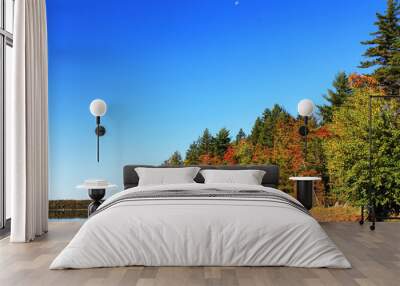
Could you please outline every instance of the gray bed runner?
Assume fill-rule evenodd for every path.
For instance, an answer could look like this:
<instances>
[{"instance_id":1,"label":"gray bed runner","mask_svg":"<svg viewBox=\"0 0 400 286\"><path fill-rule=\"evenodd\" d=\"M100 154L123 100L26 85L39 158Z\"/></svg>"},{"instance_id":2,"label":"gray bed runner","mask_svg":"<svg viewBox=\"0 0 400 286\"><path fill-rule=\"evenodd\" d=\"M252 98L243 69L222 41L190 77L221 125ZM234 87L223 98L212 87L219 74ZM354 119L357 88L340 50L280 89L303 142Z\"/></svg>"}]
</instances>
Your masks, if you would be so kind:
<instances>
[{"instance_id":1,"label":"gray bed runner","mask_svg":"<svg viewBox=\"0 0 400 286\"><path fill-rule=\"evenodd\" d=\"M291 206L304 213L309 215L308 210L301 204L284 196L272 192L256 190L250 190L230 191L213 188L205 188L201 190L174 190L152 191L145 191L131 192L121 196L115 200L103 205L95 212L91 216L95 215L106 210L111 207L126 201L136 201L156 199L185 199L187 200L193 198L199 199L203 198L208 200L214 198L248 199L255 199L279 203Z\"/></svg>"}]
</instances>

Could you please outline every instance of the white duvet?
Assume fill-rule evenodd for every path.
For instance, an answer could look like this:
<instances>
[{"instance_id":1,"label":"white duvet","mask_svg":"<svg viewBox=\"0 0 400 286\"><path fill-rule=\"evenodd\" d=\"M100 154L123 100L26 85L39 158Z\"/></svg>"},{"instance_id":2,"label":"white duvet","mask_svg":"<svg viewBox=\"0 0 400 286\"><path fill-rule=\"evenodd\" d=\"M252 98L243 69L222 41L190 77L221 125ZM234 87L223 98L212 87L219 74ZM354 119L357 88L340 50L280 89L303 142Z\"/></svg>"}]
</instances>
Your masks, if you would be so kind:
<instances>
[{"instance_id":1,"label":"white duvet","mask_svg":"<svg viewBox=\"0 0 400 286\"><path fill-rule=\"evenodd\" d=\"M315 219L292 206L275 202L254 199L210 198L187 198L183 199L171 198L153 199L137 201L125 201L103 208L121 196L133 192L164 190L201 190L205 187L232 190L264 190L284 195L294 201L293 198L278 190L255 185L201 184L192 184L137 187L123 191L107 199L100 207L105 209L87 220L72 240L51 264L50 269L106 267L135 265L156 266L280 266L350 268L350 264L341 252L323 230Z\"/></svg>"}]
</instances>

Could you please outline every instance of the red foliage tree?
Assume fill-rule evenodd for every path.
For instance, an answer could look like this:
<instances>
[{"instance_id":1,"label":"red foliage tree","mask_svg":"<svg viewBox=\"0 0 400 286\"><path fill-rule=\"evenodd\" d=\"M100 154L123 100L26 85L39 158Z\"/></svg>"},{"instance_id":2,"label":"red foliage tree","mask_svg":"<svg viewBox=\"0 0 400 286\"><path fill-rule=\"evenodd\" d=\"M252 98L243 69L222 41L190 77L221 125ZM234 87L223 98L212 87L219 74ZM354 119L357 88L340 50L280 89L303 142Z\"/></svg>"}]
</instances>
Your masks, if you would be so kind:
<instances>
[{"instance_id":1,"label":"red foliage tree","mask_svg":"<svg viewBox=\"0 0 400 286\"><path fill-rule=\"evenodd\" d=\"M371 76L358 74L356 73L352 73L349 77L349 82L351 87L354 88L367 88L375 90L378 90L379 84L378 86L378 81L373 77Z\"/></svg>"},{"instance_id":2,"label":"red foliage tree","mask_svg":"<svg viewBox=\"0 0 400 286\"><path fill-rule=\"evenodd\" d=\"M223 162L228 165L233 165L237 164L237 160L235 158L235 150L233 146L231 144L226 151L223 157Z\"/></svg>"}]
</instances>

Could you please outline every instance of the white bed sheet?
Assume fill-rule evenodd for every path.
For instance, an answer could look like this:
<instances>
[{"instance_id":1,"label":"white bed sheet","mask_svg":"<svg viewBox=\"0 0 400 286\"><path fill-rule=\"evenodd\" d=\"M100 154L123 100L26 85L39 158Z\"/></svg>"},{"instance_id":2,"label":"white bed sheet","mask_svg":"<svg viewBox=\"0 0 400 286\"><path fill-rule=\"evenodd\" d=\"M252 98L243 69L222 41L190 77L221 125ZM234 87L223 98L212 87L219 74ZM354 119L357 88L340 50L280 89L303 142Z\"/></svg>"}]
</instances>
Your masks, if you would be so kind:
<instances>
[{"instance_id":1,"label":"white bed sheet","mask_svg":"<svg viewBox=\"0 0 400 286\"><path fill-rule=\"evenodd\" d=\"M314 218L289 205L255 199L209 198L188 198L181 200L172 198L122 202L105 209L87 220L72 240L51 264L50 269L106 267L135 265L156 266L278 266L350 268L350 264ZM118 193L106 200L100 208L104 207L128 192L163 190L201 190L205 187L232 190L265 190L281 194L293 200L290 196L278 190L255 185L207 184L194 184L137 187Z\"/></svg>"}]
</instances>

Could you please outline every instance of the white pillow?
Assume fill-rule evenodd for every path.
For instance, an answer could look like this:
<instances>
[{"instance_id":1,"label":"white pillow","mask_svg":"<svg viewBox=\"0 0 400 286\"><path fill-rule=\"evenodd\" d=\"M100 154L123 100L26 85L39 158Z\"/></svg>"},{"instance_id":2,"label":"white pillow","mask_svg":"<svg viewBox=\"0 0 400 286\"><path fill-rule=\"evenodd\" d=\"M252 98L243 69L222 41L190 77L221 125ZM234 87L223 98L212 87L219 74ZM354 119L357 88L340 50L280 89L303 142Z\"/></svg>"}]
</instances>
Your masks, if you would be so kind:
<instances>
[{"instance_id":1,"label":"white pillow","mask_svg":"<svg viewBox=\"0 0 400 286\"><path fill-rule=\"evenodd\" d=\"M139 177L139 186L154 185L177 184L194 183L194 179L201 168L197 167L172 168L156 168L136 167L135 170Z\"/></svg>"},{"instance_id":2,"label":"white pillow","mask_svg":"<svg viewBox=\"0 0 400 286\"><path fill-rule=\"evenodd\" d=\"M258 170L221 170L207 169L200 172L204 178L206 184L215 183L225 183L238 184L261 185L265 172L266 171Z\"/></svg>"}]
</instances>

